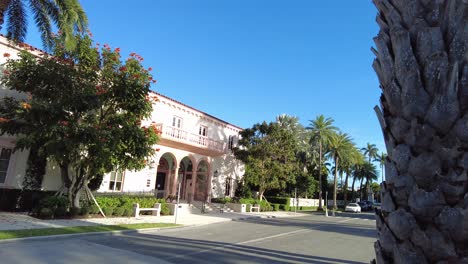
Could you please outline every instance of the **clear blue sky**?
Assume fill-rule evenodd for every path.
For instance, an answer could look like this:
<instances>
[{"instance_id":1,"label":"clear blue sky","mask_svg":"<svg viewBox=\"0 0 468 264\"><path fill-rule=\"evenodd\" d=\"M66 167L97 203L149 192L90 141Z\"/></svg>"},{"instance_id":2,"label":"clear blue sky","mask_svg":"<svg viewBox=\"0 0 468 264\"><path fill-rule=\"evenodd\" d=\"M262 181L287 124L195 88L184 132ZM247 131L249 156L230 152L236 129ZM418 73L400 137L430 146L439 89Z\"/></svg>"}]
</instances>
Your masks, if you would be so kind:
<instances>
[{"instance_id":1,"label":"clear blue sky","mask_svg":"<svg viewBox=\"0 0 468 264\"><path fill-rule=\"evenodd\" d=\"M326 1L297 0L293 1L261 0L175 0L171 1L151 0L123 1L98 0L80 0L89 17L90 27L97 42L107 43L112 47L120 47L123 55L135 52L143 56L145 66L154 68L154 74L158 82L152 89L241 127L249 127L257 122L274 120L277 115L284 113L297 116L305 126L319 114L334 118L337 126L351 135L360 148L368 142L376 144L380 150L384 150L383 140L378 122L372 109L379 101L380 90L376 76L371 67L374 56L370 50L372 39L379 31L375 22L376 10L369 0L352 1L348 0ZM41 47L41 41L31 28L26 42Z\"/></svg>"}]
</instances>

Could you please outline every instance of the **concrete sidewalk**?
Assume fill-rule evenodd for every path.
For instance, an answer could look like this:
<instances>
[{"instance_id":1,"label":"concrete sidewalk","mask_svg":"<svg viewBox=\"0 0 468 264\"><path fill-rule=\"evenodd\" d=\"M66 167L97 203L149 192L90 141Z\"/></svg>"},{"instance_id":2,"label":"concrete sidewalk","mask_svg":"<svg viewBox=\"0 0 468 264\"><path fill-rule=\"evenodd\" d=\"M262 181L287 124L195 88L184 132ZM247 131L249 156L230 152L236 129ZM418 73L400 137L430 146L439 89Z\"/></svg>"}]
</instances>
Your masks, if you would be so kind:
<instances>
[{"instance_id":1,"label":"concrete sidewalk","mask_svg":"<svg viewBox=\"0 0 468 264\"><path fill-rule=\"evenodd\" d=\"M55 228L77 226L113 225L122 224L151 223L175 223L175 216L162 216L158 217L154 216L141 216L137 218L133 217L101 218L65 219L53 220L43 220L32 217L24 213L16 213L0 212L0 230L16 230L25 229L48 228ZM202 225L228 221L243 220L243 219L259 217L264 218L277 218L284 217L305 216L308 214L289 212L261 212L259 213L219 213L197 214L185 214L177 216L177 224L181 224L185 226Z\"/></svg>"}]
</instances>

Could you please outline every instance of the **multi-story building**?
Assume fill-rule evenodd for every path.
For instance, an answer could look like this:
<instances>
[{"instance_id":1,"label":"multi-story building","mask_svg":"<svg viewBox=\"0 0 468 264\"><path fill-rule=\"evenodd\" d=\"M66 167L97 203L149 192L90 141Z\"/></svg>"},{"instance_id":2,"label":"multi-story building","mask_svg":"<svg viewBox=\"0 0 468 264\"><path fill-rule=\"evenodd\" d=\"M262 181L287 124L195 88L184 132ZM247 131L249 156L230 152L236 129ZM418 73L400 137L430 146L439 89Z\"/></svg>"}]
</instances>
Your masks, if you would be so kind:
<instances>
[{"instance_id":1,"label":"multi-story building","mask_svg":"<svg viewBox=\"0 0 468 264\"><path fill-rule=\"evenodd\" d=\"M153 111L150 119L143 121L142 125L156 124L161 133L159 143L154 146L156 153L144 169L139 171L117 170L105 175L98 192L152 192L159 197L165 197L176 194L180 188L180 197L184 200L206 200L212 197L220 197L233 196L236 182L242 177L244 168L243 164L235 159L231 151L237 142L237 138L241 128L163 95L154 92L151 96L158 98L153 103ZM28 152L12 152L16 142L14 136L2 135L0 139L0 188L21 188L26 168ZM42 190L58 190L62 185L58 170L50 163L42 183ZM7 53L14 59L19 50L25 47L17 47L8 42L4 37L0 37L0 64L4 63L6 59L1 55ZM9 96L20 97L24 95L14 93L0 86L0 97ZM26 46L39 56L42 51Z\"/></svg>"}]
</instances>

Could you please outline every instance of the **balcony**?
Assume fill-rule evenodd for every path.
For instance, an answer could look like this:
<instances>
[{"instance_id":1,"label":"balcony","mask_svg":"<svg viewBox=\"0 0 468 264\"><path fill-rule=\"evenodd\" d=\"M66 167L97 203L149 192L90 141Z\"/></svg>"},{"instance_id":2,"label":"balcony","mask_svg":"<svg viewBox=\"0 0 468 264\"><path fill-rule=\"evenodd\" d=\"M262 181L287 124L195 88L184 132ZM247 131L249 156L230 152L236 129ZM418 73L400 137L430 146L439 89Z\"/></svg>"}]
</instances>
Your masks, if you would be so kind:
<instances>
[{"instance_id":1,"label":"balcony","mask_svg":"<svg viewBox=\"0 0 468 264\"><path fill-rule=\"evenodd\" d=\"M226 153L226 143L224 142L215 140L208 137L204 136L174 127L170 126L166 126L161 123L156 124L156 128L161 132L160 142L158 144L181 149L187 150L195 153L199 153L205 155L213 156L222 155Z\"/></svg>"}]
</instances>

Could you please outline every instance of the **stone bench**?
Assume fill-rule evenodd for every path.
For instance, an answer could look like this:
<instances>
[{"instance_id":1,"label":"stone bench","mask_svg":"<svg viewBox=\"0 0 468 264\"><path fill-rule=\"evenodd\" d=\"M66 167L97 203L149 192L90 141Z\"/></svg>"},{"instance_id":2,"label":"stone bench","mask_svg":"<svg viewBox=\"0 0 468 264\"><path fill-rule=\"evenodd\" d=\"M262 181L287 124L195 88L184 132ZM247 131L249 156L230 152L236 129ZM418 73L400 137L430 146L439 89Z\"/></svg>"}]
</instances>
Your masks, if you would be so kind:
<instances>
[{"instance_id":1,"label":"stone bench","mask_svg":"<svg viewBox=\"0 0 468 264\"><path fill-rule=\"evenodd\" d=\"M257 212L260 212L260 205L256 204L252 205L251 204L250 211L250 212L254 212L252 211L257 210Z\"/></svg>"},{"instance_id":2,"label":"stone bench","mask_svg":"<svg viewBox=\"0 0 468 264\"><path fill-rule=\"evenodd\" d=\"M160 216L161 208L161 203L156 203L153 208L141 208L139 204L140 203L136 203L135 205L134 203L134 213L135 217L139 217L140 212L143 211L152 211L152 215L155 216Z\"/></svg>"}]
</instances>

